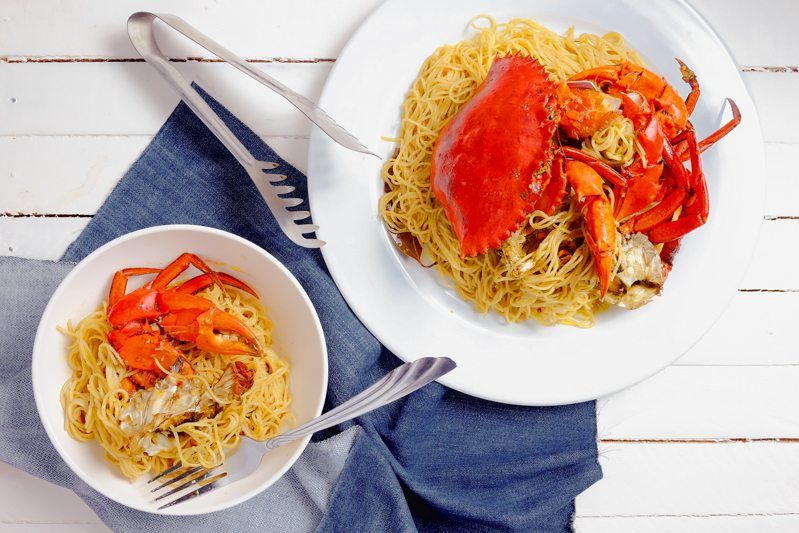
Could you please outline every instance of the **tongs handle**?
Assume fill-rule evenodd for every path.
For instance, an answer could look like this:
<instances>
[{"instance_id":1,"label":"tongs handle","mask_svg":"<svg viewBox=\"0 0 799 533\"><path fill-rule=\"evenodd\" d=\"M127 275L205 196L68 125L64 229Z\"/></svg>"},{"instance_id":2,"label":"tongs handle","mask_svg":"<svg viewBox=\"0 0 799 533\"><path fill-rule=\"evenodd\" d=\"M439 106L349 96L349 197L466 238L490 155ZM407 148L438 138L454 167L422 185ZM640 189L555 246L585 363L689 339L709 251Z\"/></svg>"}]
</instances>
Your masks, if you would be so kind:
<instances>
[{"instance_id":1,"label":"tongs handle","mask_svg":"<svg viewBox=\"0 0 799 533\"><path fill-rule=\"evenodd\" d=\"M128 31L134 46L146 60L158 58L161 72L166 73L167 68L174 71L168 75L169 79L180 76L170 64L158 47L152 34L152 22L157 18L172 28L198 44L210 52L274 91L285 98L336 142L348 149L367 154L375 155L313 102L279 82L259 69L254 67L220 44L202 33L179 17L171 14L157 14L146 12L136 12L128 18Z\"/></svg>"},{"instance_id":2,"label":"tongs handle","mask_svg":"<svg viewBox=\"0 0 799 533\"><path fill-rule=\"evenodd\" d=\"M200 42L200 39L207 41L229 54L229 52L195 30L179 18L172 15L163 15L146 12L136 12L128 18L128 31L132 44L142 57L162 75L165 80L169 82L189 107L228 149L245 169L250 170L255 166L256 160L253 156L202 97L180 73L163 53L156 42L153 30L153 22L157 18L193 40ZM219 55L224 59L233 63L230 59Z\"/></svg>"}]
</instances>

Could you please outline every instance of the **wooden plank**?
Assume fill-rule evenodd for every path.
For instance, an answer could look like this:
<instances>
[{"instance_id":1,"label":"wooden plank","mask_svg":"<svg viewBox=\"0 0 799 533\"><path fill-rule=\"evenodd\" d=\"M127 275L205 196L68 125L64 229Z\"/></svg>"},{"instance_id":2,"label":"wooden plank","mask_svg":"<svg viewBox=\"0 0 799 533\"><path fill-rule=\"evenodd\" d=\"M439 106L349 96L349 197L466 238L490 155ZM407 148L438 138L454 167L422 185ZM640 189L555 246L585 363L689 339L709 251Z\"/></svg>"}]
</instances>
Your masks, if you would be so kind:
<instances>
[{"instance_id":1,"label":"wooden plank","mask_svg":"<svg viewBox=\"0 0 799 533\"><path fill-rule=\"evenodd\" d=\"M114 186L153 138L148 136L18 136L14 137L0 137L0 159L2 166L0 173L0 190L5 191L0 197L0 213L47 213L91 215L97 211ZM291 164L304 171L306 167L308 137L268 137L263 139ZM33 157L32 154L46 154L46 157Z\"/></svg>"},{"instance_id":2,"label":"wooden plank","mask_svg":"<svg viewBox=\"0 0 799 533\"><path fill-rule=\"evenodd\" d=\"M76 0L65 6L21 0L5 3L0 25L0 33L3 37L0 55L30 57L52 56L134 58L139 57L127 38L125 22L130 13L143 10L178 14L205 33L213 37L238 54L249 57L281 57L334 58L359 24L381 1L377 0L348 0L345 5L337 2L319 2L315 0L298 0L290 2L263 2L256 0L127 0L97 3L91 0ZM162 49L172 57L200 56L209 58L209 53L171 31L158 33ZM51 20L59 23L46 24Z\"/></svg>"},{"instance_id":3,"label":"wooden plank","mask_svg":"<svg viewBox=\"0 0 799 533\"><path fill-rule=\"evenodd\" d=\"M799 314L799 292L738 292L719 320L703 338L676 363L679 365L799 365L799 349L796 345L796 318Z\"/></svg>"},{"instance_id":4,"label":"wooden plank","mask_svg":"<svg viewBox=\"0 0 799 533\"><path fill-rule=\"evenodd\" d=\"M0 159L2 166L0 173L0 187L5 192L0 197L0 213L60 213L93 214L118 180L151 140L151 136L26 136L0 136ZM794 170L795 162L799 160L799 144L767 143L766 148L768 185L765 212L767 216L799 216L799 181ZM292 164L305 171L309 138L300 136L269 137L264 140ZM32 154L47 154L47 157L33 157Z\"/></svg>"},{"instance_id":5,"label":"wooden plank","mask_svg":"<svg viewBox=\"0 0 799 533\"><path fill-rule=\"evenodd\" d=\"M256 0L200 0L137 1L131 0L97 3L85 0L61 4L16 0L5 3L3 16L0 20L0 34L4 36L0 49L0 55L22 56L95 57L138 57L125 36L124 20L134 11L147 9L180 14L203 31L214 36L233 50L250 57L336 57L349 36L367 15L379 4L381 0L349 0L344 9L340 3L299 0L291 2L260 2ZM712 0L693 0L693 4L721 34L739 62L746 65L799 65L799 36L794 30L796 10L793 0L770 0L763 2L738 2L733 10L728 3ZM172 35L163 40L165 50L173 56L208 56L207 52ZM41 23L49 20L59 20L58 24Z\"/></svg>"},{"instance_id":6,"label":"wooden plank","mask_svg":"<svg viewBox=\"0 0 799 533\"><path fill-rule=\"evenodd\" d=\"M57 522L42 524L35 523L35 518L29 518L24 522L19 522L8 524L0 522L0 533L51 533L56 530L59 533L107 533L111 530L101 523L95 524L64 524Z\"/></svg>"},{"instance_id":7,"label":"wooden plank","mask_svg":"<svg viewBox=\"0 0 799 533\"><path fill-rule=\"evenodd\" d=\"M107 530L104 526L97 528L100 521L89 507L76 495L68 489L47 482L0 462L0 531L11 529L11 525L20 527L27 531L38 531L51 530L57 526L66 525L78 531L83 530L98 531Z\"/></svg>"},{"instance_id":8,"label":"wooden plank","mask_svg":"<svg viewBox=\"0 0 799 533\"><path fill-rule=\"evenodd\" d=\"M38 259L55 260L59 258L88 222L91 218L0 218L0 256L14 256Z\"/></svg>"},{"instance_id":9,"label":"wooden plank","mask_svg":"<svg viewBox=\"0 0 799 533\"><path fill-rule=\"evenodd\" d=\"M605 477L577 498L577 515L585 517L603 516L720 515L758 515L795 514L797 510L796 496L799 490L799 462L795 459L799 451L799 444L773 443L669 443L647 444L601 443L600 448L600 461Z\"/></svg>"},{"instance_id":10,"label":"wooden plank","mask_svg":"<svg viewBox=\"0 0 799 533\"><path fill-rule=\"evenodd\" d=\"M601 400L598 404L598 438L606 440L692 440L799 439L799 411L795 408L799 400L799 366L672 366L640 384Z\"/></svg>"},{"instance_id":11,"label":"wooden plank","mask_svg":"<svg viewBox=\"0 0 799 533\"><path fill-rule=\"evenodd\" d=\"M799 289L799 277L792 259L793 248L790 247L790 243L796 243L799 238L799 220L793 219L781 219L779 220L767 221L763 223L759 239L755 249L751 263L740 287L746 290L768 289L773 290L794 290Z\"/></svg>"},{"instance_id":12,"label":"wooden plank","mask_svg":"<svg viewBox=\"0 0 799 533\"><path fill-rule=\"evenodd\" d=\"M793 127L799 120L799 106L792 105L785 95L799 94L799 74L795 73L765 72L746 72L743 77L748 86L757 108L761 123L764 140L768 142L776 142L799 143L799 128Z\"/></svg>"},{"instance_id":13,"label":"wooden plank","mask_svg":"<svg viewBox=\"0 0 799 533\"><path fill-rule=\"evenodd\" d=\"M770 217L783 216L799 217L799 182L797 168L799 161L799 144L773 143L766 143L767 182L766 193L765 214ZM756 179L753 186L760 186Z\"/></svg>"},{"instance_id":14,"label":"wooden plank","mask_svg":"<svg viewBox=\"0 0 799 533\"><path fill-rule=\"evenodd\" d=\"M786 515L744 515L722 516L622 516L584 517L578 515L574 523L576 533L677 533L694 532L715 533L790 532L799 531L799 514L790 514Z\"/></svg>"},{"instance_id":15,"label":"wooden plank","mask_svg":"<svg viewBox=\"0 0 799 533\"><path fill-rule=\"evenodd\" d=\"M796 275L783 252L784 243L799 240L799 220L765 222L762 236L752 265L743 286L756 289L738 293L718 322L703 339L677 363L684 365L736 365L799 364L799 351L795 347L795 318L799 313L799 295ZM0 221L0 255L10 255L43 259L57 259L88 222L88 218L20 218L2 217Z\"/></svg>"},{"instance_id":16,"label":"wooden plank","mask_svg":"<svg viewBox=\"0 0 799 533\"><path fill-rule=\"evenodd\" d=\"M738 62L743 65L799 65L799 35L795 30L796 21L799 16L799 7L794 0L767 0L759 2L732 2L720 2L716 0L689 0L691 4L702 14L722 37Z\"/></svg>"},{"instance_id":17,"label":"wooden plank","mask_svg":"<svg viewBox=\"0 0 799 533\"><path fill-rule=\"evenodd\" d=\"M794 344L796 326L794 317L799 316L799 292L738 292L718 322L701 341L678 361L677 365L799 365L799 351ZM6 218L0 218L0 255L10 255L46 259L57 259L89 220L85 218ZM792 229L794 233L778 234L765 242L777 242L780 238L799 239L799 222L795 221L765 223L765 230L782 227ZM765 271L763 280L768 280L770 261L774 261L777 257L773 253L765 257L763 267L758 266L761 261L755 261L753 269ZM787 267L778 274L785 279L794 280L792 287L798 288L795 274Z\"/></svg>"},{"instance_id":18,"label":"wooden plank","mask_svg":"<svg viewBox=\"0 0 799 533\"><path fill-rule=\"evenodd\" d=\"M143 63L100 63L16 64L0 63L0 78L8 81L0 85L0 135L38 134L43 135L150 135L155 133L178 101L178 97L150 67ZM178 66L189 77L198 81L258 133L265 135L307 135L310 130L310 122L281 97L226 65L217 63L186 63ZM744 77L751 89L761 120L765 141L799 143L799 106L786 105L783 94L799 94L799 73L746 72ZM270 63L262 65L266 71L295 90L314 100L318 98L332 63L300 64Z\"/></svg>"},{"instance_id":19,"label":"wooden plank","mask_svg":"<svg viewBox=\"0 0 799 533\"><path fill-rule=\"evenodd\" d=\"M799 281L792 261L788 260L785 247L787 243L797 242L799 238L799 221L795 220L764 221L760 238L755 251L752 263L740 287L748 291L799 291ZM88 218L24 218L0 217L0 255L15 255L34 258L51 259L58 257L87 222ZM44 232L47 236L42 236L38 232Z\"/></svg>"},{"instance_id":20,"label":"wooden plank","mask_svg":"<svg viewBox=\"0 0 799 533\"><path fill-rule=\"evenodd\" d=\"M63 135L88 134L111 135L151 135L156 133L179 100L177 94L146 63L106 63L0 64L0 116L0 135ZM179 66L188 78L197 81L258 133L264 135L309 135L311 123L282 97L227 65L218 63L187 63ZM312 100L317 100L331 63L301 64L272 63L262 65L265 71Z\"/></svg>"}]
</instances>

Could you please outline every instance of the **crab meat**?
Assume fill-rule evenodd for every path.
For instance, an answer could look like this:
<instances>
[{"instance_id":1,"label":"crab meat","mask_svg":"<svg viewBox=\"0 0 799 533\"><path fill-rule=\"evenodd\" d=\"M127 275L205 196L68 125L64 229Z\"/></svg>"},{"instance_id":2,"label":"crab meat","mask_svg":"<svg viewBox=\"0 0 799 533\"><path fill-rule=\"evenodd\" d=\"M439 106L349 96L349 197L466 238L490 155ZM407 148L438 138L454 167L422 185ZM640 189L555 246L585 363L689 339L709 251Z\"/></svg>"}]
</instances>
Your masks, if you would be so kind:
<instances>
[{"instance_id":1,"label":"crab meat","mask_svg":"<svg viewBox=\"0 0 799 533\"><path fill-rule=\"evenodd\" d=\"M636 233L630 236L620 236L620 245L618 255L618 271L612 282L605 299L610 303L630 309L636 309L648 303L661 291L665 278L663 265L657 250L645 235L641 233Z\"/></svg>"},{"instance_id":2,"label":"crab meat","mask_svg":"<svg viewBox=\"0 0 799 533\"><path fill-rule=\"evenodd\" d=\"M196 376L187 378L170 374L165 378L156 382L153 388L136 392L122 411L120 418L120 428L130 435L141 435L149 438L140 439L140 443L144 449L154 449L162 444L149 435L167 430L184 422L216 416L222 408L222 403L228 403L241 397L253 385L253 373L242 363L236 362L228 365L222 375L212 387L210 392Z\"/></svg>"},{"instance_id":3,"label":"crab meat","mask_svg":"<svg viewBox=\"0 0 799 533\"><path fill-rule=\"evenodd\" d=\"M533 268L533 262L525 259L528 255L524 248L526 241L526 237L522 230L513 233L501 246L501 258L506 269L509 277L516 278L520 277L526 272Z\"/></svg>"}]
</instances>

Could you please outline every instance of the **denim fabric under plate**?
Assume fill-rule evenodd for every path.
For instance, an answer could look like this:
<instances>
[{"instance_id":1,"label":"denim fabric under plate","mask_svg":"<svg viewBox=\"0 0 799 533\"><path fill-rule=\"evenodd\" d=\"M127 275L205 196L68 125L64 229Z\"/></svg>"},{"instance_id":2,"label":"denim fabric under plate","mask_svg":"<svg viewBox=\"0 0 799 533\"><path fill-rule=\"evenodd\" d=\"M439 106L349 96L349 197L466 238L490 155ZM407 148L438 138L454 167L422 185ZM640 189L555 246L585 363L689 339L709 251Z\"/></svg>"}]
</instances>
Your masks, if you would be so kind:
<instances>
[{"instance_id":1,"label":"denim fabric under plate","mask_svg":"<svg viewBox=\"0 0 799 533\"><path fill-rule=\"evenodd\" d=\"M403 400L353 421L364 430L355 440L318 529L326 531L570 531L575 497L602 476L597 460L595 402L556 407L534 408L504 405L480 400L433 383ZM315 304L327 337L330 361L328 405L337 405L401 362L378 342L354 316L328 274L319 251L296 247L282 234L246 172L184 104L180 105L65 255L64 261L77 261L102 244L125 233L157 224L188 223L217 227L245 237L273 254L294 273ZM218 103L206 95L210 103L257 158L278 162L299 195L306 196L305 177L281 158ZM102 518L114 529L131 525L106 515ZM270 530L267 510L260 527ZM211 514L206 524L219 526Z\"/></svg>"}]
</instances>

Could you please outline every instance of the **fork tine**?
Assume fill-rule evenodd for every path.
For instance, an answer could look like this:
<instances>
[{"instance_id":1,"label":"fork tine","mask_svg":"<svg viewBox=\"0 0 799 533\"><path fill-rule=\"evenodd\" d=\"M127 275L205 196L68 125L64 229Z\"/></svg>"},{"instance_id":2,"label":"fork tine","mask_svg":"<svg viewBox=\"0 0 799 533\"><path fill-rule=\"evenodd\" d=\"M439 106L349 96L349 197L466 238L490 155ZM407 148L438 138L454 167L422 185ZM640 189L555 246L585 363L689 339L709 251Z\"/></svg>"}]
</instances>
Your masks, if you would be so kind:
<instances>
[{"instance_id":1,"label":"fork tine","mask_svg":"<svg viewBox=\"0 0 799 533\"><path fill-rule=\"evenodd\" d=\"M163 471L148 481L148 484L153 482L182 468L183 468L182 462L178 461L175 465Z\"/></svg>"},{"instance_id":2,"label":"fork tine","mask_svg":"<svg viewBox=\"0 0 799 533\"><path fill-rule=\"evenodd\" d=\"M267 181L271 183L277 183L283 181L287 179L287 175L281 174L270 173L266 173L265 176L267 177Z\"/></svg>"},{"instance_id":3,"label":"fork tine","mask_svg":"<svg viewBox=\"0 0 799 533\"><path fill-rule=\"evenodd\" d=\"M271 170L275 169L279 167L279 164L274 162L261 162L261 166L260 168L265 171L267 170Z\"/></svg>"},{"instance_id":4,"label":"fork tine","mask_svg":"<svg viewBox=\"0 0 799 533\"><path fill-rule=\"evenodd\" d=\"M300 205L303 203L303 199L299 198L294 198L288 197L290 198L284 198L284 205L288 208L295 207Z\"/></svg>"},{"instance_id":5,"label":"fork tine","mask_svg":"<svg viewBox=\"0 0 799 533\"><path fill-rule=\"evenodd\" d=\"M289 216L291 220L296 221L307 219L311 216L311 212L304 210L299 210L297 211L290 211Z\"/></svg>"},{"instance_id":6,"label":"fork tine","mask_svg":"<svg viewBox=\"0 0 799 533\"><path fill-rule=\"evenodd\" d=\"M210 476L217 474L213 474L213 470L219 467L215 467L212 469L206 470L200 473L196 476L188 480L184 483L179 486L174 488L169 491L162 494L155 498L154 501L158 501L164 498L168 497L185 489L193 485L201 482ZM226 472L221 472L222 474L227 475Z\"/></svg>"},{"instance_id":7,"label":"fork tine","mask_svg":"<svg viewBox=\"0 0 799 533\"><path fill-rule=\"evenodd\" d=\"M277 185L273 187L274 192L279 195L288 194L294 192L295 188L294 186L284 185Z\"/></svg>"},{"instance_id":8,"label":"fork tine","mask_svg":"<svg viewBox=\"0 0 799 533\"><path fill-rule=\"evenodd\" d=\"M169 479L158 486L152 489L151 488L151 492L155 492L184 479L204 469L201 465L197 467L191 468L181 474Z\"/></svg>"},{"instance_id":9,"label":"fork tine","mask_svg":"<svg viewBox=\"0 0 799 533\"><path fill-rule=\"evenodd\" d=\"M227 472L223 472L203 483L201 487L159 507L158 510L164 509L180 503L205 493L216 488L215 483L226 476Z\"/></svg>"},{"instance_id":10,"label":"fork tine","mask_svg":"<svg viewBox=\"0 0 799 533\"><path fill-rule=\"evenodd\" d=\"M320 248L326 244L326 241L319 239L311 239L303 237L303 241L302 241L301 245L307 248Z\"/></svg>"},{"instance_id":11,"label":"fork tine","mask_svg":"<svg viewBox=\"0 0 799 533\"><path fill-rule=\"evenodd\" d=\"M298 230L301 234L305 234L314 232L318 230L319 226L315 224L296 224L297 232Z\"/></svg>"}]
</instances>

